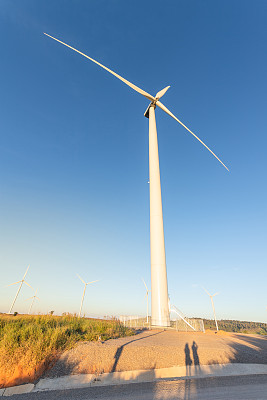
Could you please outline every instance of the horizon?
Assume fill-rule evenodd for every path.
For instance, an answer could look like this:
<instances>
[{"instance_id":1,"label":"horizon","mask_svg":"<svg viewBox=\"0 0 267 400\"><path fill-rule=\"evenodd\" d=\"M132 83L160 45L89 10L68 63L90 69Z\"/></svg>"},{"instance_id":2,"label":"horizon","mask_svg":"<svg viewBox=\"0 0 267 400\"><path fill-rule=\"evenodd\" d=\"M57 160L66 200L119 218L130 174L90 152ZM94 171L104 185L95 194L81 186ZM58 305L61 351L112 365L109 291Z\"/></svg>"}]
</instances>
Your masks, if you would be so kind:
<instances>
[{"instance_id":1,"label":"horizon","mask_svg":"<svg viewBox=\"0 0 267 400\"><path fill-rule=\"evenodd\" d=\"M50 312L44 313L39 312L33 313L27 314L29 313L18 313L14 316L27 316L31 317L38 316L52 316L58 317L67 316L80 318L85 319L92 319L111 320L115 319L119 320L121 316L122 317L131 317L146 318L146 315L114 315L108 316L110 315L94 316L96 317L90 316L84 316L78 317L78 313L74 313L74 314L66 312L64 312L61 314L54 314L56 313L51 314L52 309ZM266 322L258 321L241 320L231 319L217 319L217 322L221 322L226 321L250 323L267 324ZM215 324L214 318L208 318L193 316L188 319L197 319L214 322L214 326ZM14 312L10 313L0 312L0 315L5 315L13 317ZM178 318L171 318L171 321L174 321ZM224 329L220 329L218 330L222 330Z\"/></svg>"}]
</instances>

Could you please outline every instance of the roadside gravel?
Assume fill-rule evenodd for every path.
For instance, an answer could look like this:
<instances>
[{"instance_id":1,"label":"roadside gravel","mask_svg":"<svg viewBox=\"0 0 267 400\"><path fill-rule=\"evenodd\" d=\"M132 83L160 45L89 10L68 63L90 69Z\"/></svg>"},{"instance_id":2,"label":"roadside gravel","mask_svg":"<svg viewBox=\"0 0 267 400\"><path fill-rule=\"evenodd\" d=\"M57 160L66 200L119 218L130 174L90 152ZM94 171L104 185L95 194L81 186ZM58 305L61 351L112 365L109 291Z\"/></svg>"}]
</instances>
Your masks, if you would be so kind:
<instances>
[{"instance_id":1,"label":"roadside gravel","mask_svg":"<svg viewBox=\"0 0 267 400\"><path fill-rule=\"evenodd\" d=\"M131 337L110 340L102 343L86 342L77 344L74 349L64 352L51 370L46 372L45 376L50 378L72 374L83 374L93 373L100 374L104 372L126 371L140 369L149 369L188 365L194 366L211 364L242 363L267 364L267 338L256 335L235 334L221 333L215 334L211 332L204 333L167 331L161 330L148 330Z\"/></svg>"}]
</instances>

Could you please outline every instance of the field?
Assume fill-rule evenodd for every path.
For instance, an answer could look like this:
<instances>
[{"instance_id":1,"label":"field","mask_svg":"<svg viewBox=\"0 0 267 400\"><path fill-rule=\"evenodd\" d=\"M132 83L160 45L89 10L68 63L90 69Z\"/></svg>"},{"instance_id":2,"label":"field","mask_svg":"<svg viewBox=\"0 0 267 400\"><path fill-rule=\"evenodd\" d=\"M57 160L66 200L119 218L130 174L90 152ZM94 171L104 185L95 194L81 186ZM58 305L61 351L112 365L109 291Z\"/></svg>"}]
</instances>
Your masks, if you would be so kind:
<instances>
[{"instance_id":1,"label":"field","mask_svg":"<svg viewBox=\"0 0 267 400\"><path fill-rule=\"evenodd\" d=\"M14 385L26 382L31 382L38 378L43 372L47 368L53 364L64 350L74 347L77 342L82 341L97 341L100 335L102 341L113 338L117 338L134 334L133 330L125 327L117 320L97 320L81 318L72 315L68 315L60 317L48 315L28 316L15 316L1 315L0 320L0 387Z\"/></svg>"}]
</instances>

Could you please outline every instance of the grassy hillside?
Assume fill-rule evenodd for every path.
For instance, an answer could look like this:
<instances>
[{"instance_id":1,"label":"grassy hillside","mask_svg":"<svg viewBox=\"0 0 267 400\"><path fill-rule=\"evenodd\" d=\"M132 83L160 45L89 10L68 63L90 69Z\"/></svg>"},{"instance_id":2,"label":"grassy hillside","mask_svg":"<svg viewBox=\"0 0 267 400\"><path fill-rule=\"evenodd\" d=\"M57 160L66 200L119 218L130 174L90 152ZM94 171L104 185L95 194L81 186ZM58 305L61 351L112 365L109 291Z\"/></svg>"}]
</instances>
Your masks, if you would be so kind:
<instances>
[{"instance_id":1,"label":"grassy hillside","mask_svg":"<svg viewBox=\"0 0 267 400\"><path fill-rule=\"evenodd\" d=\"M79 341L96 341L100 335L102 341L112 338L116 338L133 334L133 330L125 327L117 320L97 320L80 318L70 315L60 317L48 315L30 316L8 316L0 315L0 387L32 381L38 377L50 363L55 360L62 351L71 348Z\"/></svg>"},{"instance_id":2,"label":"grassy hillside","mask_svg":"<svg viewBox=\"0 0 267 400\"><path fill-rule=\"evenodd\" d=\"M219 330L222 330L228 332L232 332L250 334L254 334L267 335L267 325L266 323L254 322L243 321L229 320L219 320L218 322L217 320ZM204 323L205 329L209 329L214 330L216 329L214 320L210 320L204 319Z\"/></svg>"}]
</instances>

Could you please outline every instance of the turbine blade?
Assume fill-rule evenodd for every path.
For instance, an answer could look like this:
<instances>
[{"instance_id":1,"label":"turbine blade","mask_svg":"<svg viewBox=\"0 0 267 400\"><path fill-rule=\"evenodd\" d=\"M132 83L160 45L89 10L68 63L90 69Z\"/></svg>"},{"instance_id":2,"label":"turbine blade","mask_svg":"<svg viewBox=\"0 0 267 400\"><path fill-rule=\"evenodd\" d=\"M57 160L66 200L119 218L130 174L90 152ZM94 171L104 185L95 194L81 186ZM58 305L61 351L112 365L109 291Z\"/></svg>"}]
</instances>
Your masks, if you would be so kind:
<instances>
[{"instance_id":1,"label":"turbine blade","mask_svg":"<svg viewBox=\"0 0 267 400\"><path fill-rule=\"evenodd\" d=\"M210 296L212 295L203 287L202 287L205 292Z\"/></svg>"},{"instance_id":2,"label":"turbine blade","mask_svg":"<svg viewBox=\"0 0 267 400\"><path fill-rule=\"evenodd\" d=\"M27 301L33 298L34 298L34 296L29 298L28 298L23 301Z\"/></svg>"},{"instance_id":3,"label":"turbine blade","mask_svg":"<svg viewBox=\"0 0 267 400\"><path fill-rule=\"evenodd\" d=\"M148 291L148 288L143 278L142 279L142 280L144 284L147 291Z\"/></svg>"},{"instance_id":4,"label":"turbine blade","mask_svg":"<svg viewBox=\"0 0 267 400\"><path fill-rule=\"evenodd\" d=\"M23 281L18 281L14 283L12 283L6 286L7 287L12 286L10 285L14 285Z\"/></svg>"},{"instance_id":5,"label":"turbine blade","mask_svg":"<svg viewBox=\"0 0 267 400\"><path fill-rule=\"evenodd\" d=\"M92 58L83 53L67 44L43 32L45 35L66 46L75 51L83 56L87 58L101 67L122 81L127 85L136 91L144 96L149 100L151 101L155 101L155 98L151 95L138 87L111 70Z\"/></svg>"},{"instance_id":6,"label":"turbine blade","mask_svg":"<svg viewBox=\"0 0 267 400\"><path fill-rule=\"evenodd\" d=\"M86 284L84 280L77 274L76 274L78 277L82 282L82 283Z\"/></svg>"},{"instance_id":7,"label":"turbine blade","mask_svg":"<svg viewBox=\"0 0 267 400\"><path fill-rule=\"evenodd\" d=\"M229 171L229 170L226 166L215 154L203 141L188 128L177 118L159 101L157 101L156 105L158 106L169 115L173 118L179 123L189 132L205 147L206 147L217 160Z\"/></svg>"},{"instance_id":8,"label":"turbine blade","mask_svg":"<svg viewBox=\"0 0 267 400\"><path fill-rule=\"evenodd\" d=\"M27 269L22 280L24 280L29 269L30 265L28 265Z\"/></svg>"},{"instance_id":9,"label":"turbine blade","mask_svg":"<svg viewBox=\"0 0 267 400\"><path fill-rule=\"evenodd\" d=\"M23 282L27 285L34 290L30 284L29 284L24 280Z\"/></svg>"},{"instance_id":10,"label":"turbine blade","mask_svg":"<svg viewBox=\"0 0 267 400\"><path fill-rule=\"evenodd\" d=\"M219 294L219 292L216 292L216 293L211 296L213 297Z\"/></svg>"},{"instance_id":11,"label":"turbine blade","mask_svg":"<svg viewBox=\"0 0 267 400\"><path fill-rule=\"evenodd\" d=\"M166 92L170 87L171 86L168 86L166 87L157 93L155 97L157 98L155 99L160 99Z\"/></svg>"},{"instance_id":12,"label":"turbine blade","mask_svg":"<svg viewBox=\"0 0 267 400\"><path fill-rule=\"evenodd\" d=\"M92 281L85 284L88 285L99 281L100 280L96 280L94 281Z\"/></svg>"}]
</instances>

